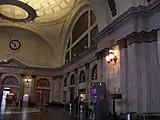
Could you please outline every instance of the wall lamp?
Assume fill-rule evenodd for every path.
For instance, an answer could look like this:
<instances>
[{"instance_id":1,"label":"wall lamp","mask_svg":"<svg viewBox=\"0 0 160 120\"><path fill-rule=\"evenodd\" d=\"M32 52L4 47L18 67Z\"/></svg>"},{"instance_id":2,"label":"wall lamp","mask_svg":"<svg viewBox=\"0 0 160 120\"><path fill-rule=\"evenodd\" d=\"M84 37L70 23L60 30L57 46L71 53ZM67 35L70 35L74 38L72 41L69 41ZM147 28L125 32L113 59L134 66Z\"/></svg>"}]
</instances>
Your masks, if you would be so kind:
<instances>
[{"instance_id":1,"label":"wall lamp","mask_svg":"<svg viewBox=\"0 0 160 120\"><path fill-rule=\"evenodd\" d=\"M27 83L31 82L31 78L26 78L24 79L26 83Z\"/></svg>"},{"instance_id":2,"label":"wall lamp","mask_svg":"<svg viewBox=\"0 0 160 120\"><path fill-rule=\"evenodd\" d=\"M112 62L116 63L117 59L117 55L116 57L114 50L112 49L113 48L109 49L109 52L107 56L106 55L106 60L108 63L108 64Z\"/></svg>"}]
</instances>

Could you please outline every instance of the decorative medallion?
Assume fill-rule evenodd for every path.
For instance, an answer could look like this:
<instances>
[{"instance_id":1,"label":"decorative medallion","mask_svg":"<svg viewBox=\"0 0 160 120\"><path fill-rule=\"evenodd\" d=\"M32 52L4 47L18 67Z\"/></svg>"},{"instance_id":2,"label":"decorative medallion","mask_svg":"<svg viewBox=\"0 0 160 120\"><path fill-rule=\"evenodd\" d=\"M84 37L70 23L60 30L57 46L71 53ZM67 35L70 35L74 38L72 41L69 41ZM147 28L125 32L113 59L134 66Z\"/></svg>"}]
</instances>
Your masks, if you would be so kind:
<instances>
[{"instance_id":1,"label":"decorative medallion","mask_svg":"<svg viewBox=\"0 0 160 120\"><path fill-rule=\"evenodd\" d=\"M19 50L21 46L21 45L20 41L16 40L11 40L9 43L9 45L10 49L15 50Z\"/></svg>"}]
</instances>

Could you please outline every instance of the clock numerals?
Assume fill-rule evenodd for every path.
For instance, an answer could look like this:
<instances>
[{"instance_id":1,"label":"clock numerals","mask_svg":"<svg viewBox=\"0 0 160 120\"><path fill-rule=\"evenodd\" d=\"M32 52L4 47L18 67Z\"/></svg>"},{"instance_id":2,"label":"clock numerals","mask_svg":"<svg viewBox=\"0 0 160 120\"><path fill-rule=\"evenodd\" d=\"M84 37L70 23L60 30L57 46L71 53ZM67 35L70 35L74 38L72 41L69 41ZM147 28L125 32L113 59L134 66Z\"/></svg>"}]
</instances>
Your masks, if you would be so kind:
<instances>
[{"instance_id":1,"label":"clock numerals","mask_svg":"<svg viewBox=\"0 0 160 120\"><path fill-rule=\"evenodd\" d=\"M9 45L10 49L15 50L16 50L20 49L21 45L20 41L16 40L12 40L9 42Z\"/></svg>"}]
</instances>

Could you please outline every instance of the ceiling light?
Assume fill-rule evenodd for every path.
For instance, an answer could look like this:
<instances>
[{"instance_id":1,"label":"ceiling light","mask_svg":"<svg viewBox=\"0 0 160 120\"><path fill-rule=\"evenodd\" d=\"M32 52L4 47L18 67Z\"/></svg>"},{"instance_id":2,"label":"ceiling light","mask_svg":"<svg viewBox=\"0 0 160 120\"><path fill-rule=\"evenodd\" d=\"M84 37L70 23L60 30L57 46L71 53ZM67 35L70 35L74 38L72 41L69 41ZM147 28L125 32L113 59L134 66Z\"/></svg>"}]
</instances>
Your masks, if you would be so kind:
<instances>
[{"instance_id":1,"label":"ceiling light","mask_svg":"<svg viewBox=\"0 0 160 120\"><path fill-rule=\"evenodd\" d=\"M0 6L4 8L5 11L10 10L8 9L14 8L14 11L17 12L17 10L20 11L17 9L22 9L23 12L25 13L25 12L29 14L23 18L12 17L14 16L12 15L4 14L4 12L1 12L0 15L1 18L9 21L16 22L25 22L25 23L30 21L34 21L34 20L37 16L36 12L32 7L27 4L26 4L23 2L16 0L17 1L7 0L2 0L4 1L0 1ZM5 10L5 8L6 5L9 6L9 7L6 8ZM8 8L10 7L12 7L10 8Z\"/></svg>"}]
</instances>

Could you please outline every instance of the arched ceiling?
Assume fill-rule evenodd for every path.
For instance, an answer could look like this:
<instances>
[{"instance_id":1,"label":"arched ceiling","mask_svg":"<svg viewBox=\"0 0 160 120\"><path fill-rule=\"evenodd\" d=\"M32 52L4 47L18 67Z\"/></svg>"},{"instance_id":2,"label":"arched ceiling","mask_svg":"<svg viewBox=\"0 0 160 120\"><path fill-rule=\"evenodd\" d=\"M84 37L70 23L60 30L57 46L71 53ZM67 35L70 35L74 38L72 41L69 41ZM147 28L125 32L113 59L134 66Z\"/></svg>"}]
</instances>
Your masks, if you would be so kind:
<instances>
[{"instance_id":1,"label":"arched ceiling","mask_svg":"<svg viewBox=\"0 0 160 120\"><path fill-rule=\"evenodd\" d=\"M58 5L59 7L64 3L62 2L66 2L68 3L65 9L61 7L61 10L54 12L53 11L42 16L38 18L36 18L35 22L22 23L16 22L12 22L1 19L0 20L0 26L7 26L5 27L11 26L18 27L22 28L27 29L36 33L40 35L51 47L54 52L54 56L56 56L60 63L59 64L63 63L62 62L61 57L63 50L65 42L62 42L67 39L63 37L67 34L68 27L67 26L73 21L67 20L74 16L79 9L80 8L87 4L88 4L88 0L20 0L21 1L26 2L28 1L28 5L30 5L35 9L37 9L37 6L40 5L41 7L45 4L48 4L48 8L47 6L44 10L42 7L41 11L44 12L47 8L50 9L56 8ZM7 7L9 6L0 5L0 13L2 13L8 16L12 15L18 18L22 18L25 17L25 12L19 8L18 8L11 6L13 8ZM49 4L49 1L51 2L55 1L54 4Z\"/></svg>"},{"instance_id":2,"label":"arched ceiling","mask_svg":"<svg viewBox=\"0 0 160 120\"><path fill-rule=\"evenodd\" d=\"M69 13L72 8L74 7L75 1L76 0L17 0L22 2L26 4L27 4L31 7L36 11L38 17L36 17L35 22L45 22L57 20ZM24 10L21 8L14 5L0 5L0 8L1 14L5 15L9 17L19 19L23 19L28 17L28 13Z\"/></svg>"}]
</instances>

